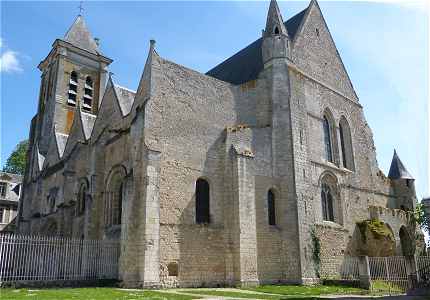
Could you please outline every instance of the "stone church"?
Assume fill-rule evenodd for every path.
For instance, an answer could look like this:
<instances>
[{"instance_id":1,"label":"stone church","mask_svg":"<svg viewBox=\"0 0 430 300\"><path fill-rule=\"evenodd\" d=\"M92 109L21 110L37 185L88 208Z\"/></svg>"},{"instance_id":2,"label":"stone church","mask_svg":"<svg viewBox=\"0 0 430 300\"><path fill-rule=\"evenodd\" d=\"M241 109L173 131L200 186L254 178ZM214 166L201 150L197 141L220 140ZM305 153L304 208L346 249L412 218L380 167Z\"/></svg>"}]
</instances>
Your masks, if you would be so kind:
<instances>
[{"instance_id":1,"label":"stone church","mask_svg":"<svg viewBox=\"0 0 430 300\"><path fill-rule=\"evenodd\" d=\"M100 52L98 40L93 38L80 14L63 38L55 40L49 53L38 66L41 76L38 110L31 123L29 152L19 216L19 229L22 233L66 236L87 239L113 239L121 242L119 277L126 286L185 286L250 285L262 283L308 283L317 279L314 257L316 239L321 243L321 258L363 254L363 243L358 225L369 220L379 220L390 231L394 244L391 254L414 254L415 229L411 214L416 202L414 180L395 153L388 178L378 167L372 133L364 117L363 110L317 2L312 0L308 7L285 22L275 0L269 4L266 26L260 37L240 51L204 74L177 64L159 55L152 39L137 92L116 84L108 70L112 60Z\"/></svg>"}]
</instances>

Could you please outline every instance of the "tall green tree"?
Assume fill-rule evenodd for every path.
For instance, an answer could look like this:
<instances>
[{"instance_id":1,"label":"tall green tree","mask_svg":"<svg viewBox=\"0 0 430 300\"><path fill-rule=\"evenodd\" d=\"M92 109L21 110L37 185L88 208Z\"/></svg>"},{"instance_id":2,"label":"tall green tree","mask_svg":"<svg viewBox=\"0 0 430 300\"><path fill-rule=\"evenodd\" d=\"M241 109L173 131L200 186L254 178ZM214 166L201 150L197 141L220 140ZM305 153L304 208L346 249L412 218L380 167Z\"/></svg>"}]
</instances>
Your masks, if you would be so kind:
<instances>
[{"instance_id":1,"label":"tall green tree","mask_svg":"<svg viewBox=\"0 0 430 300\"><path fill-rule=\"evenodd\" d=\"M25 171L26 163L26 156L28 148L28 144L29 144L28 140L24 140L19 143L18 144L7 160L3 170L5 172L23 175Z\"/></svg>"},{"instance_id":2,"label":"tall green tree","mask_svg":"<svg viewBox=\"0 0 430 300\"><path fill-rule=\"evenodd\" d=\"M426 231L430 234L430 215L427 214L422 203L418 203L414 212L414 218L417 224L419 224L422 229Z\"/></svg>"}]
</instances>

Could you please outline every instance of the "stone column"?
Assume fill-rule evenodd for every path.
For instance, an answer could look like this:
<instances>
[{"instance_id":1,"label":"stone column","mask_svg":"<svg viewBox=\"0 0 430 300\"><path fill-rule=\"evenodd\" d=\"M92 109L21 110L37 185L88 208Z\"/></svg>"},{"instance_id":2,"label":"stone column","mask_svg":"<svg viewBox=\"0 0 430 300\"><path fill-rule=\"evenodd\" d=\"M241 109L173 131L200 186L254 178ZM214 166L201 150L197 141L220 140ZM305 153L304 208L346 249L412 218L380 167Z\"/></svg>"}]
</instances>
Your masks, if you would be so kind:
<instances>
[{"instance_id":1,"label":"stone column","mask_svg":"<svg viewBox=\"0 0 430 300\"><path fill-rule=\"evenodd\" d=\"M233 181L234 195L234 216L235 222L234 226L233 243L235 244L234 251L234 275L236 284L242 286L258 285L257 260L257 245L256 222L255 199L255 186L254 177L252 173L252 158L239 154L238 153L233 163L234 176Z\"/></svg>"}]
</instances>

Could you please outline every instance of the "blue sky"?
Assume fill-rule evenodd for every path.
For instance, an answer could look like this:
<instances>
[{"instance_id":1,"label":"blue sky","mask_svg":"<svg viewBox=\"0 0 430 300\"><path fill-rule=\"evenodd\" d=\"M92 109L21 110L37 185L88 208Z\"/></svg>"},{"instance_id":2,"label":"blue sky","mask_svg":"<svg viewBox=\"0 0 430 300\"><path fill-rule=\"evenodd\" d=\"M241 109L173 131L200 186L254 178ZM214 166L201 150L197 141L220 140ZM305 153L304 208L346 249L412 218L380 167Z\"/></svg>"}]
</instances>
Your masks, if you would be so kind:
<instances>
[{"instance_id":1,"label":"blue sky","mask_svg":"<svg viewBox=\"0 0 430 300\"><path fill-rule=\"evenodd\" d=\"M428 14L422 4L366 2L320 1L320 6L364 109L366 118L373 131L379 166L387 175L394 148L396 148L403 162L416 179L417 194L419 198L428 194L428 101L429 97L428 56ZM156 48L161 56L202 72L206 71L259 37L265 24L268 2L246 2L242 1L218 2L201 1L185 2L113 2L92 1L84 2L86 22L95 37L100 37L102 52L115 61L110 66L117 82L132 89L136 89L145 61L151 37L157 41ZM78 13L78 2L41 2L1 1L1 8L1 162L2 166L18 142L28 137L30 120L36 112L40 80L37 64L48 54L55 39L63 36ZM279 1L284 21L306 7L309 1Z\"/></svg>"}]
</instances>

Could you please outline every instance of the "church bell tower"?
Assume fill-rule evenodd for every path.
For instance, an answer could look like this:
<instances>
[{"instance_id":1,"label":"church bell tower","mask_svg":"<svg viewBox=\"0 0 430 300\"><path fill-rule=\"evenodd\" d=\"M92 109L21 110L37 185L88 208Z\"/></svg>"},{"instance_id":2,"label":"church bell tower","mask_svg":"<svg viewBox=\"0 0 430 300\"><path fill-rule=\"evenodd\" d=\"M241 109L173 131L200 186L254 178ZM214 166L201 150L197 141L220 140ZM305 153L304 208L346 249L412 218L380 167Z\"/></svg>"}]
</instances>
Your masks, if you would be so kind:
<instances>
[{"instance_id":1,"label":"church bell tower","mask_svg":"<svg viewBox=\"0 0 430 300\"><path fill-rule=\"evenodd\" d=\"M44 155L47 153L53 126L55 126L57 132L68 135L77 109L89 114L97 114L108 76L107 66L113 61L100 53L98 39L93 38L86 25L82 15L78 15L74 22L63 38L55 40L49 55L37 66L42 73L37 118L37 124L35 130L35 139L38 143L40 153Z\"/></svg>"}]
</instances>

